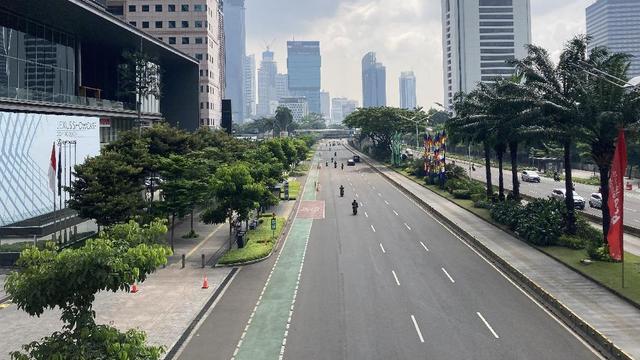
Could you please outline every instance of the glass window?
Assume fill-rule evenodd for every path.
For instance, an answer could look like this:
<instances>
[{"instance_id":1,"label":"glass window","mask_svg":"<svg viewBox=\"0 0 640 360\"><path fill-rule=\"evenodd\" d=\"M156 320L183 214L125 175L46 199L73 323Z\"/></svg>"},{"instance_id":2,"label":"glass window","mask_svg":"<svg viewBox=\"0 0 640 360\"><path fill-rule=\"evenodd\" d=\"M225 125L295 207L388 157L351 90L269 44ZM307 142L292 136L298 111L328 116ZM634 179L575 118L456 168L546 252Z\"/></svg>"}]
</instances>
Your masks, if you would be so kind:
<instances>
[{"instance_id":1,"label":"glass window","mask_svg":"<svg viewBox=\"0 0 640 360\"><path fill-rule=\"evenodd\" d=\"M188 28L189 26L189 22L187 21L181 21L181 27L184 28Z\"/></svg>"},{"instance_id":2,"label":"glass window","mask_svg":"<svg viewBox=\"0 0 640 360\"><path fill-rule=\"evenodd\" d=\"M130 21L129 24L135 27L136 25L137 27L137 25L136 21Z\"/></svg>"},{"instance_id":3,"label":"glass window","mask_svg":"<svg viewBox=\"0 0 640 360\"><path fill-rule=\"evenodd\" d=\"M149 22L147 21L143 21L142 24L142 28L149 28Z\"/></svg>"},{"instance_id":4,"label":"glass window","mask_svg":"<svg viewBox=\"0 0 640 360\"><path fill-rule=\"evenodd\" d=\"M194 22L194 26L197 28L202 28L203 26L203 22L201 20L197 20Z\"/></svg>"},{"instance_id":5,"label":"glass window","mask_svg":"<svg viewBox=\"0 0 640 360\"><path fill-rule=\"evenodd\" d=\"M176 44L176 37L169 37L169 44Z\"/></svg>"},{"instance_id":6,"label":"glass window","mask_svg":"<svg viewBox=\"0 0 640 360\"><path fill-rule=\"evenodd\" d=\"M169 21L168 23L168 27L171 28L176 28L176 21Z\"/></svg>"},{"instance_id":7,"label":"glass window","mask_svg":"<svg viewBox=\"0 0 640 360\"><path fill-rule=\"evenodd\" d=\"M156 4L155 7L155 11L157 12L161 12L163 11L163 7L162 4Z\"/></svg>"},{"instance_id":8,"label":"glass window","mask_svg":"<svg viewBox=\"0 0 640 360\"><path fill-rule=\"evenodd\" d=\"M182 37L181 42L183 44L189 44L189 37Z\"/></svg>"},{"instance_id":9,"label":"glass window","mask_svg":"<svg viewBox=\"0 0 640 360\"><path fill-rule=\"evenodd\" d=\"M174 4L169 4L167 6L168 8L168 12L175 12L176 10L176 5Z\"/></svg>"},{"instance_id":10,"label":"glass window","mask_svg":"<svg viewBox=\"0 0 640 360\"><path fill-rule=\"evenodd\" d=\"M203 59L203 54L200 53L196 53L195 56L196 59L201 60Z\"/></svg>"},{"instance_id":11,"label":"glass window","mask_svg":"<svg viewBox=\"0 0 640 360\"><path fill-rule=\"evenodd\" d=\"M201 37L196 37L195 39L195 43L198 44L202 44L203 42L203 38Z\"/></svg>"},{"instance_id":12,"label":"glass window","mask_svg":"<svg viewBox=\"0 0 640 360\"><path fill-rule=\"evenodd\" d=\"M142 12L149 12L149 5L142 5L141 8L142 8Z\"/></svg>"},{"instance_id":13,"label":"glass window","mask_svg":"<svg viewBox=\"0 0 640 360\"><path fill-rule=\"evenodd\" d=\"M181 7L181 11L184 12L188 12L189 10L189 5L187 4L182 4Z\"/></svg>"},{"instance_id":14,"label":"glass window","mask_svg":"<svg viewBox=\"0 0 640 360\"><path fill-rule=\"evenodd\" d=\"M128 7L128 11L131 12L136 12L136 5L129 5Z\"/></svg>"},{"instance_id":15,"label":"glass window","mask_svg":"<svg viewBox=\"0 0 640 360\"><path fill-rule=\"evenodd\" d=\"M200 12L204 11L204 6L201 4L197 4L193 5L193 10L196 12Z\"/></svg>"},{"instance_id":16,"label":"glass window","mask_svg":"<svg viewBox=\"0 0 640 360\"><path fill-rule=\"evenodd\" d=\"M155 21L155 28L163 28L163 22L161 21Z\"/></svg>"}]
</instances>

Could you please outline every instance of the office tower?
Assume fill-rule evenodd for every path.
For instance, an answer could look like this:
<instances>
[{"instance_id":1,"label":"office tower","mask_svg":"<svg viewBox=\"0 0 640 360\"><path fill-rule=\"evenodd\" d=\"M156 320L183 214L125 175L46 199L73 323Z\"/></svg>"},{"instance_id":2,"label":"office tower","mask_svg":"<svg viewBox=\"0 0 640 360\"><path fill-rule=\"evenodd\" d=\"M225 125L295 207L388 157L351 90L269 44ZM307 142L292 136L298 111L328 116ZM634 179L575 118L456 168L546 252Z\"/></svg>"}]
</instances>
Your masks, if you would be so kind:
<instances>
[{"instance_id":1,"label":"office tower","mask_svg":"<svg viewBox=\"0 0 640 360\"><path fill-rule=\"evenodd\" d=\"M256 76L255 55L251 54L253 55L246 56L244 60L243 89L244 97L244 114L245 118L249 118L253 117L256 113Z\"/></svg>"},{"instance_id":2,"label":"office tower","mask_svg":"<svg viewBox=\"0 0 640 360\"><path fill-rule=\"evenodd\" d=\"M409 71L407 72L402 72L399 81L400 107L406 109L412 109L416 108L416 78L413 71Z\"/></svg>"},{"instance_id":3,"label":"office tower","mask_svg":"<svg viewBox=\"0 0 640 360\"><path fill-rule=\"evenodd\" d=\"M288 83L289 95L297 97L305 97L309 105L309 111L315 113L320 113L321 65L320 45L319 41L288 41L287 44L288 55L287 59L288 77Z\"/></svg>"},{"instance_id":4,"label":"office tower","mask_svg":"<svg viewBox=\"0 0 640 360\"><path fill-rule=\"evenodd\" d=\"M386 106L386 68L380 63L376 61L376 56L375 52L369 52L362 58L362 78L363 100L363 107L377 107Z\"/></svg>"},{"instance_id":5,"label":"office tower","mask_svg":"<svg viewBox=\"0 0 640 360\"><path fill-rule=\"evenodd\" d=\"M502 78L510 77L515 69L506 63L509 59L526 57L525 45L531 42L530 0L482 0L474 1L442 0L443 67L444 79L443 85L445 105L450 108L453 103L453 98L457 92L467 93L473 90L479 82L490 82Z\"/></svg>"},{"instance_id":6,"label":"office tower","mask_svg":"<svg viewBox=\"0 0 640 360\"><path fill-rule=\"evenodd\" d=\"M358 105L357 101L344 98L332 98L331 119L331 124L340 124L346 117L357 109Z\"/></svg>"},{"instance_id":7,"label":"office tower","mask_svg":"<svg viewBox=\"0 0 640 360\"><path fill-rule=\"evenodd\" d=\"M293 116L293 121L299 121L305 116L309 115L309 107L306 98L302 97L285 97L280 99L279 100L279 105L288 108L291 112Z\"/></svg>"},{"instance_id":8,"label":"office tower","mask_svg":"<svg viewBox=\"0 0 640 360\"><path fill-rule=\"evenodd\" d=\"M277 64L274 60L274 53L268 49L262 53L262 59L260 67L258 71L258 96L257 115L262 116L267 116L273 114L271 110L271 101L277 101L276 90L276 86Z\"/></svg>"},{"instance_id":9,"label":"office tower","mask_svg":"<svg viewBox=\"0 0 640 360\"><path fill-rule=\"evenodd\" d=\"M640 76L640 38L639 34L640 24L640 1L636 0L598 0L586 9L586 20L587 34L591 36L592 40L589 45L589 50L597 46L606 46L610 51L620 53L626 53L632 55L631 64L628 74L629 78Z\"/></svg>"},{"instance_id":10,"label":"office tower","mask_svg":"<svg viewBox=\"0 0 640 360\"><path fill-rule=\"evenodd\" d=\"M145 0L107 0L107 8L115 15L134 26L154 37L197 59L200 63L199 76L200 76L199 89L200 125L215 128L220 128L222 99L225 95L225 39L223 24L222 0L185 0L180 3L168 0L157 0L151 3Z\"/></svg>"},{"instance_id":11,"label":"office tower","mask_svg":"<svg viewBox=\"0 0 640 360\"><path fill-rule=\"evenodd\" d=\"M231 99L232 119L234 123L242 123L244 120L244 82L243 78L244 72L244 64L246 53L245 13L244 0L224 0L224 4L223 8L224 18L225 52L226 61L225 66L225 98Z\"/></svg>"},{"instance_id":12,"label":"office tower","mask_svg":"<svg viewBox=\"0 0 640 360\"><path fill-rule=\"evenodd\" d=\"M325 120L326 124L330 122L331 112L331 104L330 93L328 92L322 91L321 93L320 91L320 96L321 114Z\"/></svg>"},{"instance_id":13,"label":"office tower","mask_svg":"<svg viewBox=\"0 0 640 360\"><path fill-rule=\"evenodd\" d=\"M275 100L278 100L284 97L289 97L290 94L288 88L288 75L286 74L276 74L275 81L275 85L276 93Z\"/></svg>"}]
</instances>

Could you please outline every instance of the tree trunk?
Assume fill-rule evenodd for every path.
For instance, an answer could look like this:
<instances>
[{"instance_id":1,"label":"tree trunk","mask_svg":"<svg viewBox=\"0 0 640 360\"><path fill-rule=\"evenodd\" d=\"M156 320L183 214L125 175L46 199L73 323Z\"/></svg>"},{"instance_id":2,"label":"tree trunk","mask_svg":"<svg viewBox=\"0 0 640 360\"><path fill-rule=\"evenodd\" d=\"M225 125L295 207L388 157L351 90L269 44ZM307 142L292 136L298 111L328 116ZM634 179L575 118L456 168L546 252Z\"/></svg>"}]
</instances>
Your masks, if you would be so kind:
<instances>
[{"instance_id":1,"label":"tree trunk","mask_svg":"<svg viewBox=\"0 0 640 360\"><path fill-rule=\"evenodd\" d=\"M174 238L175 220L175 214L172 214L171 227L170 243L172 252L174 251Z\"/></svg>"},{"instance_id":2,"label":"tree trunk","mask_svg":"<svg viewBox=\"0 0 640 360\"><path fill-rule=\"evenodd\" d=\"M485 141L484 144L485 169L486 175L487 196L490 200L493 196L493 190L491 170L490 156L491 156L489 143Z\"/></svg>"},{"instance_id":3,"label":"tree trunk","mask_svg":"<svg viewBox=\"0 0 640 360\"><path fill-rule=\"evenodd\" d=\"M573 193L572 167L571 160L571 140L565 140L563 146L564 144L564 158L565 180L565 190L566 194L565 199L565 204L567 209L566 228L566 233L570 235L575 235L577 230L576 225L576 220L575 207Z\"/></svg>"},{"instance_id":4,"label":"tree trunk","mask_svg":"<svg viewBox=\"0 0 640 360\"><path fill-rule=\"evenodd\" d=\"M519 186L520 184L518 178L518 166L517 161L518 143L517 141L513 141L509 143L509 147L511 160L512 182L512 188L513 190L512 195L515 200L520 200L520 195Z\"/></svg>"},{"instance_id":5,"label":"tree trunk","mask_svg":"<svg viewBox=\"0 0 640 360\"><path fill-rule=\"evenodd\" d=\"M599 166L600 184L600 191L602 199L601 204L602 202L601 211L602 209L603 231L603 241L606 245L607 241L607 237L610 226L610 216L608 204L609 192L609 183L610 165L608 164L604 166Z\"/></svg>"},{"instance_id":6,"label":"tree trunk","mask_svg":"<svg viewBox=\"0 0 640 360\"><path fill-rule=\"evenodd\" d=\"M502 150L498 150L500 151L497 151L498 163L498 167L499 175L498 179L499 183L499 200L502 201L505 199L504 190L503 166L503 159L504 153Z\"/></svg>"},{"instance_id":7,"label":"tree trunk","mask_svg":"<svg viewBox=\"0 0 640 360\"><path fill-rule=\"evenodd\" d=\"M191 234L195 233L194 232L194 209L192 209L191 212L191 222L190 220Z\"/></svg>"}]
</instances>

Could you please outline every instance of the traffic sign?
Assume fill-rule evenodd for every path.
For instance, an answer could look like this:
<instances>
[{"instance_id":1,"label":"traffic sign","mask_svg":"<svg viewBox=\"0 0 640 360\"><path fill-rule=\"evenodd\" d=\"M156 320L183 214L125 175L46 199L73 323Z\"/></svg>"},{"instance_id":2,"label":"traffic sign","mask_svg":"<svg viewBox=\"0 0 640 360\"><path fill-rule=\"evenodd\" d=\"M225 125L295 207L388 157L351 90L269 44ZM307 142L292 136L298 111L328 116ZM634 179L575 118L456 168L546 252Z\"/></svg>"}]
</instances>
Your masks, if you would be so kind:
<instances>
[{"instance_id":1,"label":"traffic sign","mask_svg":"<svg viewBox=\"0 0 640 360\"><path fill-rule=\"evenodd\" d=\"M271 228L272 230L276 230L276 226L277 222L275 218L272 218L271 221Z\"/></svg>"}]
</instances>

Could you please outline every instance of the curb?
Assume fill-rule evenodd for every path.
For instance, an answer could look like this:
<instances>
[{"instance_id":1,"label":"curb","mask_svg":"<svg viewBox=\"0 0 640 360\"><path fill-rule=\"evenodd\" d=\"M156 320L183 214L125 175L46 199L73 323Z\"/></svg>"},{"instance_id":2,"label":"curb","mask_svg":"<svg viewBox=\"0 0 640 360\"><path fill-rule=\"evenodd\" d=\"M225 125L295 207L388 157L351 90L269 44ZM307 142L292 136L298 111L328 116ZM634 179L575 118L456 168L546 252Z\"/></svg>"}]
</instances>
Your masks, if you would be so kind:
<instances>
[{"instance_id":1,"label":"curb","mask_svg":"<svg viewBox=\"0 0 640 360\"><path fill-rule=\"evenodd\" d=\"M634 360L626 353L589 324L580 318L567 307L541 287L492 251L476 238L464 230L455 223L437 211L427 203L392 179L370 163L368 157L360 156L366 164L401 191L422 206L439 221L446 225L449 229L479 251L530 294L543 303L548 310L558 317L586 341L597 349L608 358L613 359ZM356 152L350 145L349 150Z\"/></svg>"}]
</instances>

